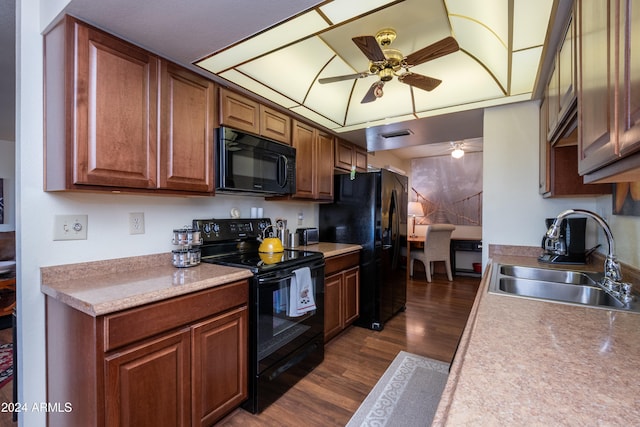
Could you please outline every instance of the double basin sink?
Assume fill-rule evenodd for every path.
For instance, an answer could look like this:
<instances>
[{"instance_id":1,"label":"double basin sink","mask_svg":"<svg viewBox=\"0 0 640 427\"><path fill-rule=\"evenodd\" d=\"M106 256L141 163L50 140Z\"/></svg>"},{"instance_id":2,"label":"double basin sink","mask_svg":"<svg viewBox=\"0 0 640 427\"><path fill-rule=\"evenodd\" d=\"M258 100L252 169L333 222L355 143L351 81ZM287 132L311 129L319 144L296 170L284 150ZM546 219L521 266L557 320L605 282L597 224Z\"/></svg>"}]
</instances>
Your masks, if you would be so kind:
<instances>
[{"instance_id":1,"label":"double basin sink","mask_svg":"<svg viewBox=\"0 0 640 427\"><path fill-rule=\"evenodd\" d=\"M637 294L632 302L625 304L616 299L598 285L604 274L599 273L554 269L548 268L498 264L494 265L488 292L496 294L502 294L543 300L552 302L581 305L600 308L626 311L640 313L640 306Z\"/></svg>"}]
</instances>

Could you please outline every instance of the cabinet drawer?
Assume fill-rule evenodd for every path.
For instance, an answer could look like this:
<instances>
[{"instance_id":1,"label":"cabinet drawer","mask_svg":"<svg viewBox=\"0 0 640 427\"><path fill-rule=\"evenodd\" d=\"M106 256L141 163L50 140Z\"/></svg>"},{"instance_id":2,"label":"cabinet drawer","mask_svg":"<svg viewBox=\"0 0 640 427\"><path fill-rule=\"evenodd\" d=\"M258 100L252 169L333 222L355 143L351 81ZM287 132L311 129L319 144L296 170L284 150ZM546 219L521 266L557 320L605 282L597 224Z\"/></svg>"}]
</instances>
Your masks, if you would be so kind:
<instances>
[{"instance_id":1,"label":"cabinet drawer","mask_svg":"<svg viewBox=\"0 0 640 427\"><path fill-rule=\"evenodd\" d=\"M325 259L325 276L347 269L351 267L358 266L360 261L360 251L350 253L336 256Z\"/></svg>"},{"instance_id":2,"label":"cabinet drawer","mask_svg":"<svg viewBox=\"0 0 640 427\"><path fill-rule=\"evenodd\" d=\"M104 317L104 352L150 337L159 333L185 325L240 305L248 304L248 281L240 281L195 293L108 315Z\"/></svg>"}]
</instances>

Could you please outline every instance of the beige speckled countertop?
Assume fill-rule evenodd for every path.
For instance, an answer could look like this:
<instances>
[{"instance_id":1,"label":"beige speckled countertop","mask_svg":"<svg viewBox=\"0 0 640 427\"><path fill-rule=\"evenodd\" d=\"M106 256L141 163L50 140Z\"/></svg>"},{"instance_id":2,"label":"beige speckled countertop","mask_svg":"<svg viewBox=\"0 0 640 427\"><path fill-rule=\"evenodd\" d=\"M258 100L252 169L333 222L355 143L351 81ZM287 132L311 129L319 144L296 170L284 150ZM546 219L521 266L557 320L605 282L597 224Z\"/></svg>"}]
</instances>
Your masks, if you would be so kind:
<instances>
[{"instance_id":1,"label":"beige speckled countertop","mask_svg":"<svg viewBox=\"0 0 640 427\"><path fill-rule=\"evenodd\" d=\"M203 263L193 267L180 269L172 266L171 253L145 256L41 268L41 291L46 294L76 309L93 316L97 316L177 296L252 277L251 270Z\"/></svg>"},{"instance_id":2,"label":"beige speckled countertop","mask_svg":"<svg viewBox=\"0 0 640 427\"><path fill-rule=\"evenodd\" d=\"M640 314L546 302L487 293L491 269L487 268L459 346L433 425L465 426L600 425L637 425L640 417ZM493 261L523 265L539 265L535 257L516 257L494 256Z\"/></svg>"},{"instance_id":3,"label":"beige speckled countertop","mask_svg":"<svg viewBox=\"0 0 640 427\"><path fill-rule=\"evenodd\" d=\"M193 267L180 269L173 267L170 253L65 265L41 268L41 289L43 293L91 316L98 316L185 294L239 280L252 277L251 270L203 263ZM316 245L300 246L293 249L321 252L326 258L360 250L361 245L330 243L321 243Z\"/></svg>"},{"instance_id":4,"label":"beige speckled countertop","mask_svg":"<svg viewBox=\"0 0 640 427\"><path fill-rule=\"evenodd\" d=\"M333 243L325 242L321 242L318 244L303 246L298 246L291 249L313 251L318 252L322 252L325 258L327 258L344 254L360 250L362 249L362 246L355 244Z\"/></svg>"}]
</instances>

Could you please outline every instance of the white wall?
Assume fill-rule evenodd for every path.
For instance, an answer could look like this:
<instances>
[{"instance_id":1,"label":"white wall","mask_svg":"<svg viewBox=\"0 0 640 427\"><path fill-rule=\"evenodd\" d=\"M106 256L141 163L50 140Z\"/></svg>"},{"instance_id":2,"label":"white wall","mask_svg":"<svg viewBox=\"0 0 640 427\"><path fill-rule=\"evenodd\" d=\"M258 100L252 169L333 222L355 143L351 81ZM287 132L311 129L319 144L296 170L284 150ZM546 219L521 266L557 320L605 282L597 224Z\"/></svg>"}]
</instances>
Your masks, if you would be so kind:
<instances>
[{"instance_id":1,"label":"white wall","mask_svg":"<svg viewBox=\"0 0 640 427\"><path fill-rule=\"evenodd\" d=\"M4 223L0 224L0 232L15 230L15 142L0 140L0 179L3 179L3 196L5 205L4 218Z\"/></svg>"},{"instance_id":2,"label":"white wall","mask_svg":"<svg viewBox=\"0 0 640 427\"><path fill-rule=\"evenodd\" d=\"M539 155L539 106L537 101L532 101L486 109L484 113L483 180L484 187L483 212L483 264L487 262L489 244L528 246L540 246L545 229L544 218L553 217L565 209L580 208L595 211L597 206L595 198L544 199L538 193L539 171L538 163ZM587 244L595 242L596 236L588 236ZM594 232L595 228L589 225L588 230Z\"/></svg>"}]
</instances>

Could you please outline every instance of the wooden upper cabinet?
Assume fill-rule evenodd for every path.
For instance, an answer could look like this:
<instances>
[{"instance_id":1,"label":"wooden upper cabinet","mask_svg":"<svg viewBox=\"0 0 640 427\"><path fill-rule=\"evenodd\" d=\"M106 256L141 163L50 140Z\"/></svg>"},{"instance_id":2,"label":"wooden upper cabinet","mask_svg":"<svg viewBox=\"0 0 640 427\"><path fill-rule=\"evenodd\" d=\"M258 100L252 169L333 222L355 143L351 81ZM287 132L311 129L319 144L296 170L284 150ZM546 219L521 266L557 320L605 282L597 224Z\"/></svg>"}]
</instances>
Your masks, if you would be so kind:
<instances>
[{"instance_id":1,"label":"wooden upper cabinet","mask_svg":"<svg viewBox=\"0 0 640 427\"><path fill-rule=\"evenodd\" d=\"M296 151L296 194L292 197L316 200L333 200L334 137L330 135L304 123L293 120L292 144Z\"/></svg>"},{"instance_id":2,"label":"wooden upper cabinet","mask_svg":"<svg viewBox=\"0 0 640 427\"><path fill-rule=\"evenodd\" d=\"M265 106L260 105L260 134L265 137L273 140L291 145L291 118L285 114Z\"/></svg>"},{"instance_id":3,"label":"wooden upper cabinet","mask_svg":"<svg viewBox=\"0 0 640 427\"><path fill-rule=\"evenodd\" d=\"M71 18L67 17L47 35L45 41L46 143L46 187L53 190L70 189L77 185L89 185L147 189L156 187L157 175L157 114L158 58L146 51Z\"/></svg>"},{"instance_id":4,"label":"wooden upper cabinet","mask_svg":"<svg viewBox=\"0 0 640 427\"><path fill-rule=\"evenodd\" d=\"M359 172L367 172L367 151L363 148L357 146L347 141L339 139L336 139L335 146L335 167L336 169L348 172L355 166L355 170Z\"/></svg>"},{"instance_id":5,"label":"wooden upper cabinet","mask_svg":"<svg viewBox=\"0 0 640 427\"><path fill-rule=\"evenodd\" d=\"M162 188L191 191L214 192L214 142L215 116L215 86L212 81L167 61L161 61L161 130L159 187Z\"/></svg>"},{"instance_id":6,"label":"wooden upper cabinet","mask_svg":"<svg viewBox=\"0 0 640 427\"><path fill-rule=\"evenodd\" d=\"M296 151L296 192L294 197L312 199L315 197L315 190L316 186L315 181L317 173L317 166L314 155L315 147L314 141L316 132L314 128L298 121L294 121L293 125L292 144Z\"/></svg>"},{"instance_id":7,"label":"wooden upper cabinet","mask_svg":"<svg viewBox=\"0 0 640 427\"><path fill-rule=\"evenodd\" d=\"M266 138L291 145L291 120L289 116L274 109L265 106L252 99L234 92L225 88L220 88L220 123L235 129L262 136Z\"/></svg>"},{"instance_id":8,"label":"wooden upper cabinet","mask_svg":"<svg viewBox=\"0 0 640 427\"><path fill-rule=\"evenodd\" d=\"M258 102L244 96L240 95L225 88L220 88L220 124L258 135L260 132L260 123L259 106Z\"/></svg>"},{"instance_id":9,"label":"wooden upper cabinet","mask_svg":"<svg viewBox=\"0 0 640 427\"><path fill-rule=\"evenodd\" d=\"M363 148L356 146L355 149L355 160L356 170L360 172L366 172L368 168L368 157L367 150Z\"/></svg>"},{"instance_id":10,"label":"wooden upper cabinet","mask_svg":"<svg viewBox=\"0 0 640 427\"><path fill-rule=\"evenodd\" d=\"M558 73L558 96L559 108L558 113L559 121L562 121L570 111L575 109L576 105L575 80L575 30L573 16L571 16L566 30L564 39L558 51L557 58L557 63L559 68Z\"/></svg>"},{"instance_id":11,"label":"wooden upper cabinet","mask_svg":"<svg viewBox=\"0 0 640 427\"><path fill-rule=\"evenodd\" d=\"M614 5L615 0L589 0L577 2L578 33L577 46L579 69L578 75L579 143L579 153L580 157L579 170L583 175L617 159L617 147L614 130L615 68Z\"/></svg>"},{"instance_id":12,"label":"wooden upper cabinet","mask_svg":"<svg viewBox=\"0 0 640 427\"><path fill-rule=\"evenodd\" d=\"M352 155L353 149L350 143L340 139L336 139L335 158L335 167L342 170L349 171L352 166Z\"/></svg>"},{"instance_id":13,"label":"wooden upper cabinet","mask_svg":"<svg viewBox=\"0 0 640 427\"><path fill-rule=\"evenodd\" d=\"M547 111L545 135L545 139L553 143L557 140L565 137L575 129L576 113L575 68L575 35L573 15L571 15L566 26L563 38L555 55L551 76L546 89L545 100L547 104Z\"/></svg>"},{"instance_id":14,"label":"wooden upper cabinet","mask_svg":"<svg viewBox=\"0 0 640 427\"><path fill-rule=\"evenodd\" d=\"M618 103L619 115L618 128L621 154L625 155L640 149L640 0L623 0L621 10L622 16L620 20L622 24L619 43L621 47L619 56L620 82Z\"/></svg>"},{"instance_id":15,"label":"wooden upper cabinet","mask_svg":"<svg viewBox=\"0 0 640 427\"><path fill-rule=\"evenodd\" d=\"M334 164L334 136L317 130L316 152L317 176L315 199L320 200L332 201L334 188L333 174Z\"/></svg>"},{"instance_id":16,"label":"wooden upper cabinet","mask_svg":"<svg viewBox=\"0 0 640 427\"><path fill-rule=\"evenodd\" d=\"M578 22L577 42L579 62L578 73L579 114L580 171L586 183L640 181L640 57L638 53L640 33L640 0L581 0L577 2Z\"/></svg>"},{"instance_id":17,"label":"wooden upper cabinet","mask_svg":"<svg viewBox=\"0 0 640 427\"><path fill-rule=\"evenodd\" d=\"M186 69L170 63L143 49L68 16L45 35L45 191L73 190L151 192L213 194L213 130L215 126L215 88L214 83Z\"/></svg>"}]
</instances>

